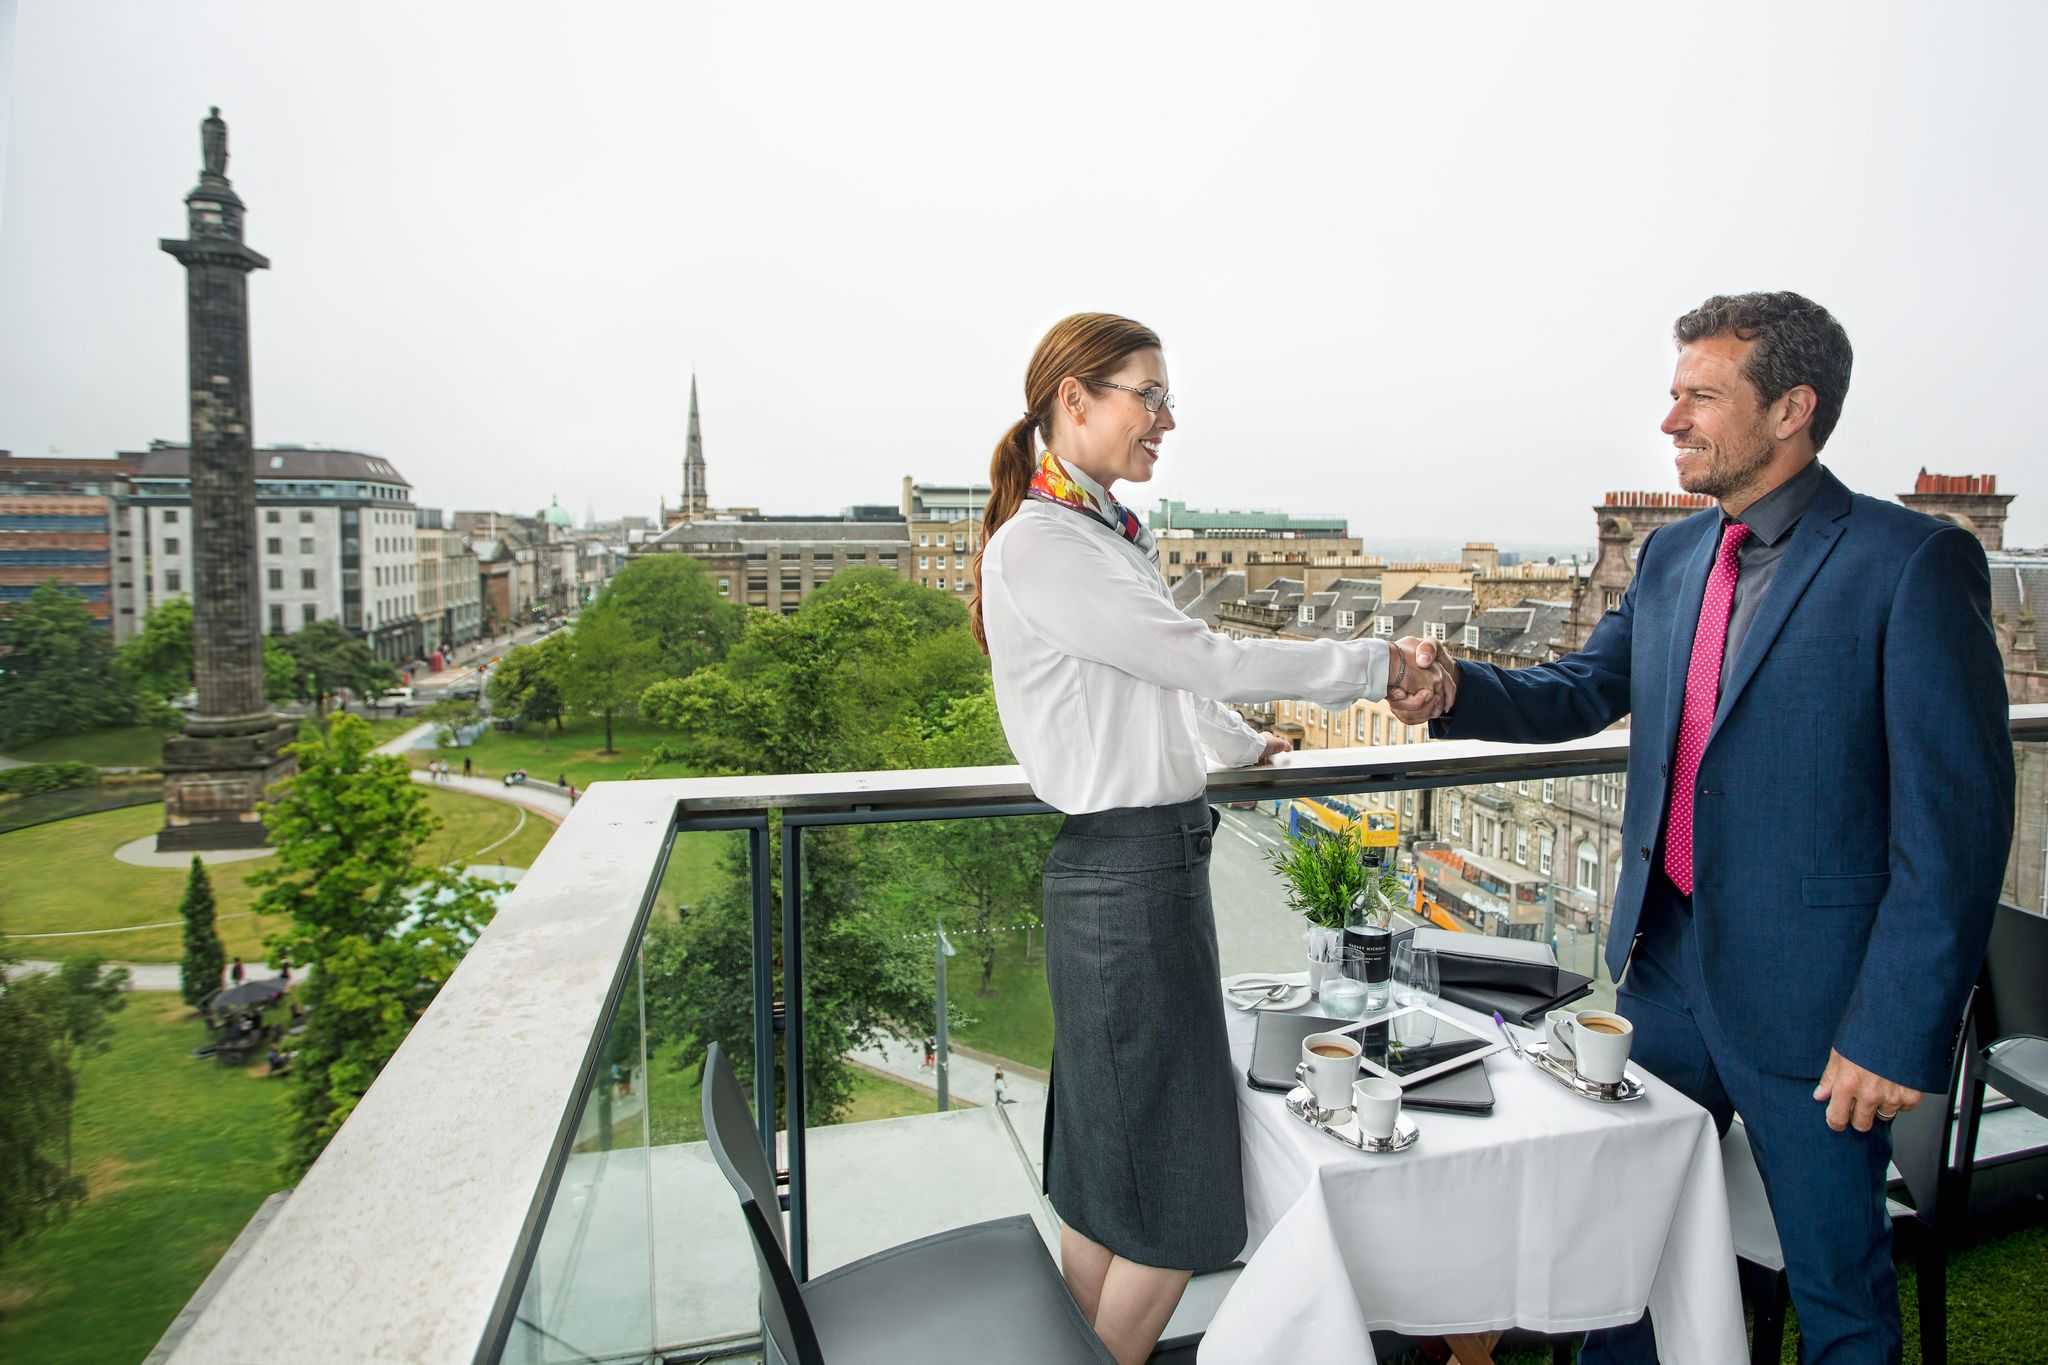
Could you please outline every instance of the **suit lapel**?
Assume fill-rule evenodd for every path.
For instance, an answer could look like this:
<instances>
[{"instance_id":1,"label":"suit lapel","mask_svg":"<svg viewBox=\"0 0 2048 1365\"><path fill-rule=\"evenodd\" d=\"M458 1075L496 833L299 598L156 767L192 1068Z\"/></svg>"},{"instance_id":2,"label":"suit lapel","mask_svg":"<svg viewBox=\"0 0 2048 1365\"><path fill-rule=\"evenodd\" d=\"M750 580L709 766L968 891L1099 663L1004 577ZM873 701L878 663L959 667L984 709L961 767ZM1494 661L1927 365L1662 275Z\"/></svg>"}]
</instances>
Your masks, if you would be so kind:
<instances>
[{"instance_id":1,"label":"suit lapel","mask_svg":"<svg viewBox=\"0 0 2048 1365\"><path fill-rule=\"evenodd\" d=\"M1705 519L1701 541L1685 568L1674 612L1665 687L1663 741L1667 757L1678 733L1690 664L1690 657L1706 583L1711 571L1719 545L1719 519Z\"/></svg>"},{"instance_id":2,"label":"suit lapel","mask_svg":"<svg viewBox=\"0 0 2048 1365\"><path fill-rule=\"evenodd\" d=\"M1760 665L1775 638L1840 537L1851 506L1848 490L1830 473L1823 470L1823 481L1806 513L1790 534L1791 540L1741 646L1720 696L1708 744Z\"/></svg>"}]
</instances>

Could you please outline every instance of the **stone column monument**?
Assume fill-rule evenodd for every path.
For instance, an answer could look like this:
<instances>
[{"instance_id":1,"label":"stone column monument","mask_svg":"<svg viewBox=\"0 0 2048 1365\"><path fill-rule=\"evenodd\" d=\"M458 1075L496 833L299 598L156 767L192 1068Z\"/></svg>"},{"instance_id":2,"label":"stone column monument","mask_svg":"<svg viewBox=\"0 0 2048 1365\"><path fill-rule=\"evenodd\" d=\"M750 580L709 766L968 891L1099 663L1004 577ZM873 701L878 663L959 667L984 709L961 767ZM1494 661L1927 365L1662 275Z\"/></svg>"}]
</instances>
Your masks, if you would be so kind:
<instances>
[{"instance_id":1,"label":"stone column monument","mask_svg":"<svg viewBox=\"0 0 2048 1365\"><path fill-rule=\"evenodd\" d=\"M274 713L265 701L255 478L251 421L247 296L248 273L270 263L242 241L244 206L227 179L227 129L215 107L201 126L204 165L199 182L187 197L189 237L159 243L187 269L194 659L198 705L181 734L166 741L164 755L166 822L156 842L162 852L260 847L268 840L256 807L268 786L292 772L292 760L280 751L295 738L295 726Z\"/></svg>"}]
</instances>

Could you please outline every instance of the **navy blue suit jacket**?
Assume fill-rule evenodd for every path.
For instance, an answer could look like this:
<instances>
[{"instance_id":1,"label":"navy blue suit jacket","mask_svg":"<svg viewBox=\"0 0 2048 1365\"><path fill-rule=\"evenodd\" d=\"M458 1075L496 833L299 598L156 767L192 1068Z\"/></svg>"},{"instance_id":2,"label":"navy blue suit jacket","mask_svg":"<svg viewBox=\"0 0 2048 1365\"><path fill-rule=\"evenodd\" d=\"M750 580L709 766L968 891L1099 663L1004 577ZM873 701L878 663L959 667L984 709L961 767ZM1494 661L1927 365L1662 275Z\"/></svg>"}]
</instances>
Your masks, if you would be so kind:
<instances>
[{"instance_id":1,"label":"navy blue suit jacket","mask_svg":"<svg viewBox=\"0 0 2048 1365\"><path fill-rule=\"evenodd\" d=\"M1983 955L2006 863L2014 815L2014 775L2004 674L1991 623L1988 568L1981 546L1966 530L1890 503L1855 494L1824 470L1820 490L1795 528L1721 695L1696 784L1694 913L1710 1006L1723 1029L1764 1071L1817 1078L1831 1050L1891 1081L1926 1091L1946 1091L1953 1036ZM1633 949L1668 802L1670 769L1699 609L1719 540L1720 511L1714 508L1656 531L1642 543L1632 584L1578 652L1550 664L1511 670L1461 660L1455 708L1431 727L1436 736L1547 744L1590 734L1631 716L1623 858L1606 961L1618 981Z\"/></svg>"}]
</instances>

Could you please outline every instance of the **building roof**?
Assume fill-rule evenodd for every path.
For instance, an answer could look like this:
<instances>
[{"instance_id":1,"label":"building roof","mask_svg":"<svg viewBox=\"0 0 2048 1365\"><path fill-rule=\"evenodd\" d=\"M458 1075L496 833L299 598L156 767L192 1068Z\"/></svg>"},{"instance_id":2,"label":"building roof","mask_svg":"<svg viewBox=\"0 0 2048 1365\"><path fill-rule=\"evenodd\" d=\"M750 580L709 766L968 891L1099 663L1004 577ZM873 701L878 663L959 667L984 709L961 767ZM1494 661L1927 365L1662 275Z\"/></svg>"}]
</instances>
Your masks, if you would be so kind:
<instances>
[{"instance_id":1,"label":"building roof","mask_svg":"<svg viewBox=\"0 0 2048 1365\"><path fill-rule=\"evenodd\" d=\"M297 479L389 482L409 488L410 482L383 457L352 451L284 445L258 446L252 451L254 475L259 479ZM147 451L121 457L139 461L138 479L190 478L190 447L158 443Z\"/></svg>"},{"instance_id":2,"label":"building roof","mask_svg":"<svg viewBox=\"0 0 2048 1365\"><path fill-rule=\"evenodd\" d=\"M1163 500L1147 517L1147 525L1154 530L1177 529L1208 533L1225 532L1257 535L1289 532L1342 537L1348 535L1348 523L1344 517L1324 516L1300 516L1266 509L1204 511L1189 508L1179 500Z\"/></svg>"},{"instance_id":3,"label":"building roof","mask_svg":"<svg viewBox=\"0 0 2048 1365\"><path fill-rule=\"evenodd\" d=\"M2038 625L2044 619L2044 606L2048 606L2048 551L2010 551L1989 555L1993 616L1998 619L2014 620L2023 609L2031 613Z\"/></svg>"},{"instance_id":4,"label":"building roof","mask_svg":"<svg viewBox=\"0 0 2048 1365\"><path fill-rule=\"evenodd\" d=\"M645 545L661 549L729 547L728 553L752 544L773 545L848 543L908 546L909 540L908 524L899 517L892 521L854 521L839 519L719 519L679 523Z\"/></svg>"}]
</instances>

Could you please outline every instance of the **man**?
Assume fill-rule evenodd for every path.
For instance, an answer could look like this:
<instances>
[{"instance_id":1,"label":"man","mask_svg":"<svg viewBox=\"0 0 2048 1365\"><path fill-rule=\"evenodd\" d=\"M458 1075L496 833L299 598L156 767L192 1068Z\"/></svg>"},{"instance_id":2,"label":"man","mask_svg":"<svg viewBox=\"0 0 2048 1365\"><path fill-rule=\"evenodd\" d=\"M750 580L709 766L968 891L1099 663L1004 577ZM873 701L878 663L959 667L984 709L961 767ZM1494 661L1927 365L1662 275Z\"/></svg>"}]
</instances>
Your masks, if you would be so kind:
<instances>
[{"instance_id":1,"label":"man","mask_svg":"<svg viewBox=\"0 0 2048 1365\"><path fill-rule=\"evenodd\" d=\"M1949 1086L1953 1039L1987 939L2012 830L2014 791L2006 691L1990 620L1988 571L1980 544L1964 529L1849 490L1816 460L1841 414L1852 362L1847 334L1825 309L1791 292L1717 296L1676 321L1679 356L1663 431L1674 440L1679 485L1719 504L1644 539L1631 586L1578 652L1551 664L1516 670L1441 660L1434 688L1397 698L1396 715L1441 737L1556 743L1632 717L1624 850L1607 960L1634 1031L1634 1059L1708 1109L1722 1129L1740 1112L1770 1197L1809 1363L1897 1361L1900 1331L1884 1198L1890 1119ZM1591 1338L1582 1361L1654 1361L1648 1318Z\"/></svg>"}]
</instances>

